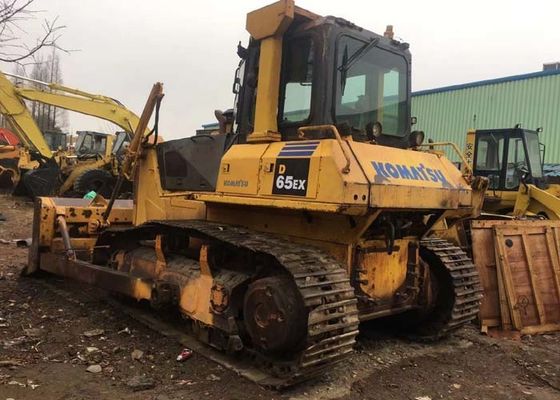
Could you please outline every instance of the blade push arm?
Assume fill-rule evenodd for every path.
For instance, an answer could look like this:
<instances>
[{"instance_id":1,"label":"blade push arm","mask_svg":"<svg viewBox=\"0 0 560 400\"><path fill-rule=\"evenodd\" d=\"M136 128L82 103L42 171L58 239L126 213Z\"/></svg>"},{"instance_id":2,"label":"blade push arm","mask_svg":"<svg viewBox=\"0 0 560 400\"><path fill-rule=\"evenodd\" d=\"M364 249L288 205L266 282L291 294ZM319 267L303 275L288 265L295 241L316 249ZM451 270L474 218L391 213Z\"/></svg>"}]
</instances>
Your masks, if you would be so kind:
<instances>
[{"instance_id":1,"label":"blade push arm","mask_svg":"<svg viewBox=\"0 0 560 400\"><path fill-rule=\"evenodd\" d=\"M138 159L142 150L142 140L153 112L156 111L156 119L154 127L154 131L157 135L157 122L159 110L159 105L163 97L163 83L157 82L152 88L136 129L136 131L131 141L116 184L106 209L102 216L104 221L98 227L106 226L115 201L120 191L123 182L126 176L132 177L137 164Z\"/></svg>"}]
</instances>

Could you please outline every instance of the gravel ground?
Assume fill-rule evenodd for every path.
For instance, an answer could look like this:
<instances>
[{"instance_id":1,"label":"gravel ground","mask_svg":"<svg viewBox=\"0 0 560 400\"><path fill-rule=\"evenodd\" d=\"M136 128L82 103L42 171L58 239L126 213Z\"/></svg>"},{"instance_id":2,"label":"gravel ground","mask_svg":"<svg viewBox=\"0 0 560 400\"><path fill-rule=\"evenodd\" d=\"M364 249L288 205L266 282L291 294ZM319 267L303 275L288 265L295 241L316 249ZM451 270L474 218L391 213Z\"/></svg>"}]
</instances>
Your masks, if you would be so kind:
<instances>
[{"instance_id":1,"label":"gravel ground","mask_svg":"<svg viewBox=\"0 0 560 400\"><path fill-rule=\"evenodd\" d=\"M181 364L175 360L182 346L138 323L104 301L105 292L50 276L35 278L20 277L20 272L26 261L27 249L17 247L12 243L0 243L0 399L148 399L152 400L185 399L405 399L415 400L456 399L560 399L560 334L523 337L521 341L499 340L480 335L473 326L464 328L453 336L435 344L415 343L382 331L374 324L363 325L355 355L318 379L281 392L261 388L197 354ZM0 239L8 240L31 237L32 204L26 200L1 195L0 211L7 220L0 223ZM41 280L49 282L46 287Z\"/></svg>"}]
</instances>

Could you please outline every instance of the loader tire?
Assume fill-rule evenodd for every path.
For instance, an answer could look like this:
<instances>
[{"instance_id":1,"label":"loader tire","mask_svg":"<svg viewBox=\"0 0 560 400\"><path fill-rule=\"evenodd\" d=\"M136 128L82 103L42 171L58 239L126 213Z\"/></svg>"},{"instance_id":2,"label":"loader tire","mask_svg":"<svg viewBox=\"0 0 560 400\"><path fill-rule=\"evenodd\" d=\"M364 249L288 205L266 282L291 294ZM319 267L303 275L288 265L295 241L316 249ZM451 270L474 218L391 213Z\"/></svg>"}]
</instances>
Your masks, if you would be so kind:
<instances>
[{"instance_id":1,"label":"loader tire","mask_svg":"<svg viewBox=\"0 0 560 400\"><path fill-rule=\"evenodd\" d=\"M91 169L86 171L77 177L73 185L73 188L77 195L83 196L92 190L106 198L111 196L114 185L114 178L108 171L100 169Z\"/></svg>"}]
</instances>

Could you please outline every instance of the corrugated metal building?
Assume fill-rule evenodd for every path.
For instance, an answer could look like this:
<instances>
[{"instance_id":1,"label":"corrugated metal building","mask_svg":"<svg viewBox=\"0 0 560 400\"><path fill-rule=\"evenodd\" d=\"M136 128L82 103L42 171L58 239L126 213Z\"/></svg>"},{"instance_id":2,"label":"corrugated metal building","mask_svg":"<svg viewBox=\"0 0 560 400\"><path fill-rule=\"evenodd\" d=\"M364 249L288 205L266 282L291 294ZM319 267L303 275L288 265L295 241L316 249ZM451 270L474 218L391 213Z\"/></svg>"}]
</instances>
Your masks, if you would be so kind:
<instances>
[{"instance_id":1,"label":"corrugated metal building","mask_svg":"<svg viewBox=\"0 0 560 400\"><path fill-rule=\"evenodd\" d=\"M438 141L453 141L463 149L467 129L505 128L512 127L519 122L523 128L534 129L542 126L541 140L546 146L546 163L560 163L560 70L553 69L534 73L526 74L420 91L413 93L412 102L412 115L418 117L418 122L414 129L423 130L428 138Z\"/></svg>"}]
</instances>

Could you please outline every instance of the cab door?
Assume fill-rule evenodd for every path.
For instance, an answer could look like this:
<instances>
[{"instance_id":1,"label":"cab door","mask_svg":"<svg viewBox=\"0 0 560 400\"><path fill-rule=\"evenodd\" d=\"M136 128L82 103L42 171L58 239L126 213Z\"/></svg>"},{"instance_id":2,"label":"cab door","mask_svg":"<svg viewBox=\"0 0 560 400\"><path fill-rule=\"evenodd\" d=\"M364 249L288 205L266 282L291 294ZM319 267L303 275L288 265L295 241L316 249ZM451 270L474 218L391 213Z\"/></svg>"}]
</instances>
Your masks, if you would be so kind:
<instances>
[{"instance_id":1,"label":"cab door","mask_svg":"<svg viewBox=\"0 0 560 400\"><path fill-rule=\"evenodd\" d=\"M489 178L489 191L504 190L505 184L505 165L504 161L506 158L506 138L504 134L496 131L477 131L475 143L475 151L473 163L474 174L478 176L483 176Z\"/></svg>"}]
</instances>

